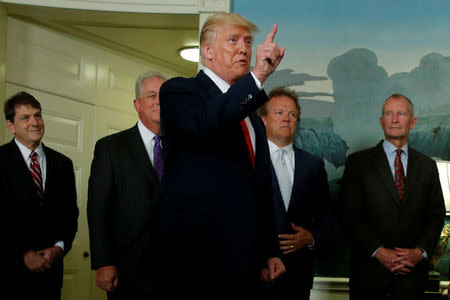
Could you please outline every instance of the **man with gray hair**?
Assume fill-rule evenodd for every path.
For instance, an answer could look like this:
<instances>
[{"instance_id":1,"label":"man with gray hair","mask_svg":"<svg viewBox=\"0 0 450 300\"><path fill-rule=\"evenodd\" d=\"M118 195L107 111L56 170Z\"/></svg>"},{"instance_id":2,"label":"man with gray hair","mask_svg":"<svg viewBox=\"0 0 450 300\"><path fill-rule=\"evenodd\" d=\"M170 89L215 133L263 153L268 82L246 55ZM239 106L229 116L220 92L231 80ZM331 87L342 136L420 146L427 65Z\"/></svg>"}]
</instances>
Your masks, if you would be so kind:
<instances>
[{"instance_id":1,"label":"man with gray hair","mask_svg":"<svg viewBox=\"0 0 450 300\"><path fill-rule=\"evenodd\" d=\"M445 216L445 206L436 162L425 155L414 150L408 143L409 133L417 124L413 104L405 95L394 94L385 100L379 122L384 132L384 139L374 147L348 155L342 182L342 219L349 237L352 251L350 269L350 300L378 300L382 299L401 300L416 300L425 298L424 292L427 281L429 262L439 239Z\"/></svg>"},{"instance_id":2,"label":"man with gray hair","mask_svg":"<svg viewBox=\"0 0 450 300\"><path fill-rule=\"evenodd\" d=\"M91 259L91 266L96 272L97 285L108 293L108 299L150 299L153 294L153 280L149 272L148 258L151 254L154 222L160 201L160 183L163 169L160 140L161 129L160 124L159 89L166 79L158 73L148 72L139 76L136 82L134 105L139 117L137 124L131 128L102 138L96 144L89 182L87 213L90 237Z\"/></svg>"}]
</instances>

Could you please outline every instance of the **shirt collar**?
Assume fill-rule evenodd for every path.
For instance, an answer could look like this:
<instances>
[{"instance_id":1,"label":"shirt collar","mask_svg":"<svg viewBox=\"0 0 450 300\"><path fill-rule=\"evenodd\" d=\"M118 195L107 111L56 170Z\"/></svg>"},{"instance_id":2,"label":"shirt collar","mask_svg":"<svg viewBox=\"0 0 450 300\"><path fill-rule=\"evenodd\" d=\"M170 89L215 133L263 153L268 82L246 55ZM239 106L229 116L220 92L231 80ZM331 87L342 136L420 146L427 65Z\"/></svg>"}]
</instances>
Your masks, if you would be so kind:
<instances>
[{"instance_id":1,"label":"shirt collar","mask_svg":"<svg viewBox=\"0 0 450 300\"><path fill-rule=\"evenodd\" d=\"M230 87L230 85L224 80L214 73L213 71L206 67L204 67L203 71L217 86L222 92L222 93L226 93Z\"/></svg>"},{"instance_id":2,"label":"shirt collar","mask_svg":"<svg viewBox=\"0 0 450 300\"><path fill-rule=\"evenodd\" d=\"M281 148L279 147L274 143L270 140L268 138L268 142L270 154L272 156L277 150L282 149L286 150L286 151L288 154L292 152L293 150L293 143L290 143L290 144L286 146Z\"/></svg>"},{"instance_id":3,"label":"shirt collar","mask_svg":"<svg viewBox=\"0 0 450 300\"><path fill-rule=\"evenodd\" d=\"M30 155L33 151L24 145L15 138L14 140L20 151L25 160L27 160L30 156ZM45 153L41 142L38 147L34 150L38 155L38 156L42 158L45 157Z\"/></svg>"},{"instance_id":4,"label":"shirt collar","mask_svg":"<svg viewBox=\"0 0 450 300\"><path fill-rule=\"evenodd\" d=\"M154 136L156 135L144 125L141 120L139 120L137 125L142 139L144 142L144 144L146 144L152 140L153 140Z\"/></svg>"},{"instance_id":5,"label":"shirt collar","mask_svg":"<svg viewBox=\"0 0 450 300\"><path fill-rule=\"evenodd\" d=\"M386 140L384 140L382 146L383 144L383 148L386 153L392 153L396 151L397 149L397 147L390 142ZM401 148L407 157L408 154L408 143L407 143Z\"/></svg>"}]
</instances>

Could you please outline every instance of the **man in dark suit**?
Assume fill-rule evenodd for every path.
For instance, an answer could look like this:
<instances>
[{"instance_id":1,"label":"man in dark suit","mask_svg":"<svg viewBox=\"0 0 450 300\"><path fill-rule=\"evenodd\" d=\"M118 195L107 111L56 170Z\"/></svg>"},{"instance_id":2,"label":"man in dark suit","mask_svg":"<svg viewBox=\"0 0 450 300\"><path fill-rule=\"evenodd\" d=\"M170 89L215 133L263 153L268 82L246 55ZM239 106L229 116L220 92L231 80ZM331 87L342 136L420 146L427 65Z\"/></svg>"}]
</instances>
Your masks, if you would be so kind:
<instances>
[{"instance_id":1,"label":"man in dark suit","mask_svg":"<svg viewBox=\"0 0 450 300\"><path fill-rule=\"evenodd\" d=\"M149 271L148 257L152 255L151 250L154 246L152 233L160 199L160 180L162 168L162 159L160 141L159 89L165 80L159 73L149 72L139 76L136 82L136 97L134 105L139 117L137 124L131 128L102 138L96 144L89 182L87 213L90 237L91 257L91 266L96 272L97 285L108 293L108 299L149 299L153 294L153 284Z\"/></svg>"},{"instance_id":2,"label":"man in dark suit","mask_svg":"<svg viewBox=\"0 0 450 300\"><path fill-rule=\"evenodd\" d=\"M275 282L272 293L267 293L275 299L291 299L294 294L296 299L309 299L314 277L314 249L319 246L328 228L331 216L330 201L327 177L323 160L294 146L294 138L301 111L296 92L282 87L270 91L269 100L260 108L260 115L265 124L272 164L272 178L273 197L275 210L276 230L279 240L281 256L287 270Z\"/></svg>"},{"instance_id":3,"label":"man in dark suit","mask_svg":"<svg viewBox=\"0 0 450 300\"><path fill-rule=\"evenodd\" d=\"M267 267L272 280L284 271L284 266L276 254L275 236L273 236L270 162L264 126L254 111L268 99L261 85L275 69L284 55L284 48L279 49L273 41L277 29L276 24L263 44L258 47L256 62L253 71L249 73L251 57L252 33L256 27L242 16L228 13L219 13L210 17L203 26L200 39L204 69L194 78L177 78L167 81L161 88L161 120L165 169L162 185L163 198L159 229L161 253L157 256L161 272L161 286L168 299L180 294L200 299L254 297L259 281L260 268Z\"/></svg>"},{"instance_id":4,"label":"man in dark suit","mask_svg":"<svg viewBox=\"0 0 450 300\"><path fill-rule=\"evenodd\" d=\"M60 299L63 279L63 258L71 248L77 229L78 212L74 172L72 162L68 157L45 146L41 141L44 134L44 124L41 113L40 103L31 95L25 92L20 92L5 101L4 110L7 126L14 136L12 141L0 147L0 163L2 171L0 175L0 190L4 214L2 219L5 223L6 233L2 236L5 253L4 258L6 279L2 293L14 295L14 299Z\"/></svg>"},{"instance_id":5,"label":"man in dark suit","mask_svg":"<svg viewBox=\"0 0 450 300\"><path fill-rule=\"evenodd\" d=\"M444 221L445 207L436 162L408 146L408 135L417 122L413 105L407 97L395 93L385 101L379 121L384 131L385 139L375 147L352 154L347 158L342 185L343 219L350 238L352 251L350 271L350 299L423 299L428 270L428 265L438 241Z\"/></svg>"}]
</instances>

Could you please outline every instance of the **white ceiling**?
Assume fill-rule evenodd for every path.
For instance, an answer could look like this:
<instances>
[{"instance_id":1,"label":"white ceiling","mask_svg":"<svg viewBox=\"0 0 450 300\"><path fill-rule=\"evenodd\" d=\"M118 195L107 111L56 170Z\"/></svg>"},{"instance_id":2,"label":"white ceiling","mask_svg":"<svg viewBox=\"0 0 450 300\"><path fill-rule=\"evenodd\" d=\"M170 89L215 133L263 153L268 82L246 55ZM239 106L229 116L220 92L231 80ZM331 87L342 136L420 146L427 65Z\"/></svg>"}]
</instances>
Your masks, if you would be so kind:
<instances>
[{"instance_id":1,"label":"white ceiling","mask_svg":"<svg viewBox=\"0 0 450 300\"><path fill-rule=\"evenodd\" d=\"M16 17L47 26L96 43L128 54L172 70L182 76L194 76L197 71L197 63L183 60L178 54L178 49L185 47L198 45L198 37L199 15L193 14L162 14L94 11L11 4L0 4L4 6L9 16Z\"/></svg>"}]
</instances>

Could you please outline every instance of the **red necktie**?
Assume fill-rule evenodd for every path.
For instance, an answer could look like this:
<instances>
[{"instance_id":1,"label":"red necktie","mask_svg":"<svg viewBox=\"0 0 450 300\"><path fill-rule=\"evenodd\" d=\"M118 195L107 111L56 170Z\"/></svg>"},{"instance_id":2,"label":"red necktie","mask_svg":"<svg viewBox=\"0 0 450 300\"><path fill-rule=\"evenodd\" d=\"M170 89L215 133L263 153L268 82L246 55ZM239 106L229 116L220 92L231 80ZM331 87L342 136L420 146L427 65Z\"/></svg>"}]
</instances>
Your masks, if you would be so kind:
<instances>
[{"instance_id":1,"label":"red necktie","mask_svg":"<svg viewBox=\"0 0 450 300\"><path fill-rule=\"evenodd\" d=\"M396 149L397 153L394 163L395 171L395 184L398 192L399 198L401 201L403 195L405 178L404 171L401 159L401 155L403 151L404 150L398 149L397 150Z\"/></svg>"},{"instance_id":2,"label":"red necktie","mask_svg":"<svg viewBox=\"0 0 450 300\"><path fill-rule=\"evenodd\" d=\"M255 156L252 144L250 137L248 128L244 119L240 122L247 144L249 152L253 167L255 168Z\"/></svg>"},{"instance_id":3,"label":"red necktie","mask_svg":"<svg viewBox=\"0 0 450 300\"><path fill-rule=\"evenodd\" d=\"M30 172L32 176L34 184L36 188L37 193L41 200L43 199L43 188L42 175L40 165L37 159L38 154L36 152L32 152L30 155L31 160L30 165Z\"/></svg>"}]
</instances>

